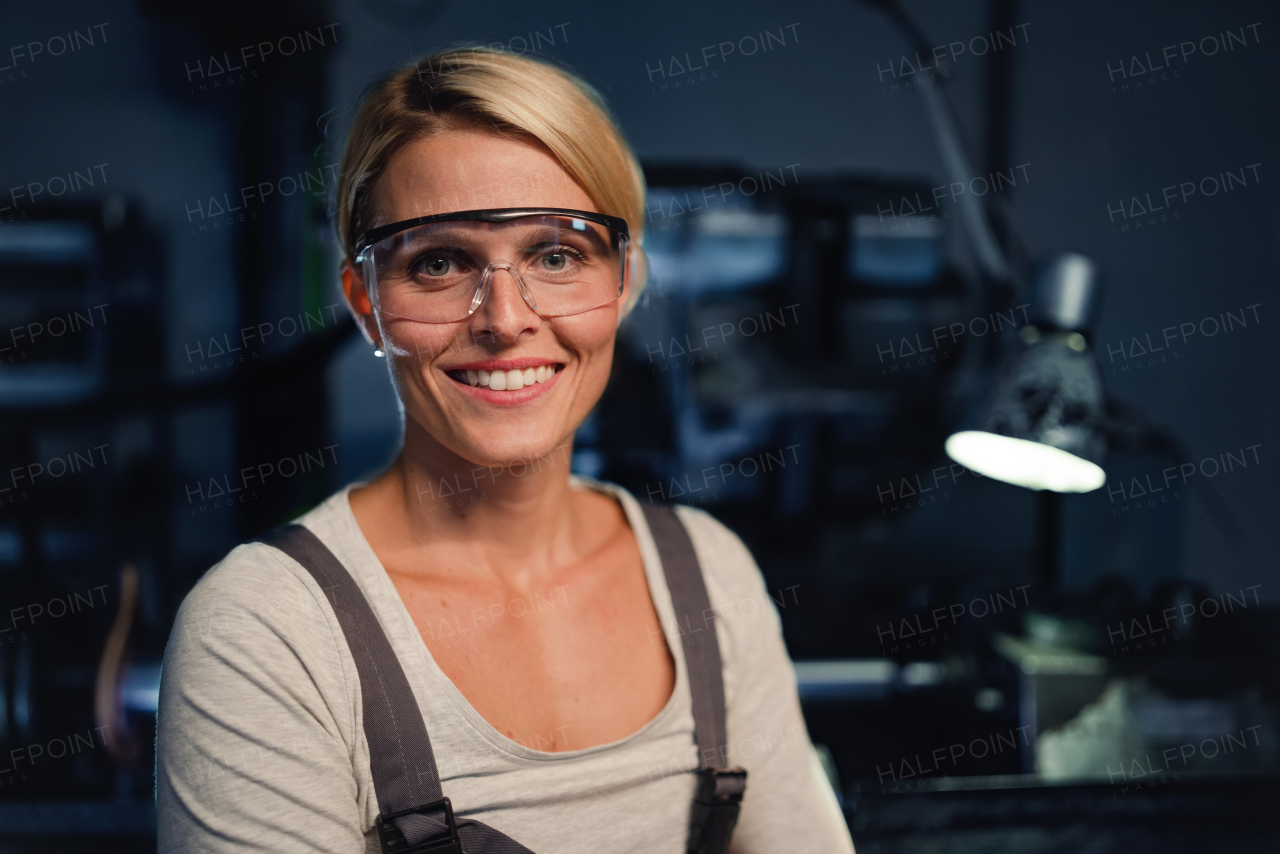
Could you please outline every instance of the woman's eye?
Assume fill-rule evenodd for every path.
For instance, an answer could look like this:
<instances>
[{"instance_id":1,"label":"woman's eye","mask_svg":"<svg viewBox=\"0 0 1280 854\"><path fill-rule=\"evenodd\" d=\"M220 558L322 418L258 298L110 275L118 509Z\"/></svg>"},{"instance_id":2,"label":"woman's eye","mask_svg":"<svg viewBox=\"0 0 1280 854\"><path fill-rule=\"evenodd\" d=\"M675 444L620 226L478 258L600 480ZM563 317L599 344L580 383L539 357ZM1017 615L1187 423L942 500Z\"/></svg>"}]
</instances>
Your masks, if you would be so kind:
<instances>
[{"instance_id":1,"label":"woman's eye","mask_svg":"<svg viewBox=\"0 0 1280 854\"><path fill-rule=\"evenodd\" d=\"M421 267L427 275L435 277L443 276L449 272L450 262L445 258L436 257L427 259L422 263Z\"/></svg>"},{"instance_id":2,"label":"woman's eye","mask_svg":"<svg viewBox=\"0 0 1280 854\"><path fill-rule=\"evenodd\" d=\"M562 271L567 267L568 259L564 253L560 252L551 252L543 256L543 264L546 269L553 271Z\"/></svg>"}]
</instances>

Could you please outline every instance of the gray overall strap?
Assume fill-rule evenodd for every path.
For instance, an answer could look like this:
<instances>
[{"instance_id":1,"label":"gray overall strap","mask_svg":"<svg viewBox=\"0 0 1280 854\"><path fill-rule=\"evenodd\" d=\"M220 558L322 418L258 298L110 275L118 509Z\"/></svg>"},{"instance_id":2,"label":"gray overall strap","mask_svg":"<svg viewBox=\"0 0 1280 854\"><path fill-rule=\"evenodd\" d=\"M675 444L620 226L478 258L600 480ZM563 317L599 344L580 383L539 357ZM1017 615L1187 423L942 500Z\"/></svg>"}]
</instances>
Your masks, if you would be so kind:
<instances>
[{"instance_id":1,"label":"gray overall strap","mask_svg":"<svg viewBox=\"0 0 1280 854\"><path fill-rule=\"evenodd\" d=\"M640 503L658 550L680 630L690 685L700 768L726 768L725 702L721 659L714 616L696 554L685 527L672 510L663 505Z\"/></svg>"},{"instance_id":2,"label":"gray overall strap","mask_svg":"<svg viewBox=\"0 0 1280 854\"><path fill-rule=\"evenodd\" d=\"M741 801L745 792L747 772L741 768L727 768L727 731L722 666L714 617L701 568L688 532L673 510L662 505L641 503L642 508L658 550L678 623L690 685L696 744L699 755L699 781L692 810L686 850L691 854L723 854L727 851L739 814Z\"/></svg>"},{"instance_id":3,"label":"gray overall strap","mask_svg":"<svg viewBox=\"0 0 1280 854\"><path fill-rule=\"evenodd\" d=\"M329 549L309 529L294 523L270 532L258 539L290 556L308 571L325 592L339 622L357 667L361 688L364 728L369 747L371 770L380 816L442 801L444 796L425 722L402 667L372 609L355 580ZM461 848L470 854L533 854L528 849L493 828L473 820L463 819L456 822ZM404 837L403 850L448 831L443 807L428 812L413 813L390 820Z\"/></svg>"}]
</instances>

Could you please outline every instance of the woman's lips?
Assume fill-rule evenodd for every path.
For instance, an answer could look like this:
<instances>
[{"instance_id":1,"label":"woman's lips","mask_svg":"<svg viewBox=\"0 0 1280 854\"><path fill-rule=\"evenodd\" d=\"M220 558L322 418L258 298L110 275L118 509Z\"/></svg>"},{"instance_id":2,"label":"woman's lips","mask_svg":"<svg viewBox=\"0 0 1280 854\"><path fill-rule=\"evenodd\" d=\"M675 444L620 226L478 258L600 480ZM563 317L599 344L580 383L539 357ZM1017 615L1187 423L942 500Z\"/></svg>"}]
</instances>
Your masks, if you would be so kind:
<instances>
[{"instance_id":1,"label":"woman's lips","mask_svg":"<svg viewBox=\"0 0 1280 854\"><path fill-rule=\"evenodd\" d=\"M452 366L445 371L470 370L504 371L513 369L520 370L542 366L554 366L563 367L562 363L543 357L524 357L515 359L492 359L478 360Z\"/></svg>"}]
</instances>

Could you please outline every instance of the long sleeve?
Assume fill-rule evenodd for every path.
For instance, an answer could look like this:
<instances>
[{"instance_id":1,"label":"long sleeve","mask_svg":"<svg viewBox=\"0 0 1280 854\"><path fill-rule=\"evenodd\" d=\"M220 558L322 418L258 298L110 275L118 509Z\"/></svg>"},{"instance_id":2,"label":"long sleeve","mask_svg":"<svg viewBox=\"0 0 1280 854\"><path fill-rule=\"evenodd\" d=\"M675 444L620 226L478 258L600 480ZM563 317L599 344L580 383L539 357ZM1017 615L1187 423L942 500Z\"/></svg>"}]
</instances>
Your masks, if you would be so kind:
<instances>
[{"instance_id":1,"label":"long sleeve","mask_svg":"<svg viewBox=\"0 0 1280 854\"><path fill-rule=\"evenodd\" d=\"M809 738L799 703L794 669L784 645L778 611L753 558L738 536L701 510L680 508L702 564L724 659L729 764L748 769L747 789L731 847L733 854L775 854L782 851L821 854L851 854L854 850L849 830ZM773 594L791 607L798 607L800 593L794 589Z\"/></svg>"},{"instance_id":2,"label":"long sleeve","mask_svg":"<svg viewBox=\"0 0 1280 854\"><path fill-rule=\"evenodd\" d=\"M353 771L355 715L344 681L347 676L328 609L320 607L316 597L324 594L293 573L265 545L253 544L237 548L195 587L180 608L163 661L157 736L158 849L163 854L270 852L354 854L368 850L362 830L362 797Z\"/></svg>"}]
</instances>

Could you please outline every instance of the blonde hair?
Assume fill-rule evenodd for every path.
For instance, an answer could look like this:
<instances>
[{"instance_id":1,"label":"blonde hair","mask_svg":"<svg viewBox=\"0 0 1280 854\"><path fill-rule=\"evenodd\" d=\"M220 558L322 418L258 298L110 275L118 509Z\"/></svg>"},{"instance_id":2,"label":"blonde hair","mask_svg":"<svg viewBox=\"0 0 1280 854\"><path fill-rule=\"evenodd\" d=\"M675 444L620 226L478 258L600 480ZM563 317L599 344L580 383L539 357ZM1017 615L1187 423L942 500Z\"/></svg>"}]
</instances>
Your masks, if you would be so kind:
<instances>
[{"instance_id":1,"label":"blonde hair","mask_svg":"<svg viewBox=\"0 0 1280 854\"><path fill-rule=\"evenodd\" d=\"M642 248L646 185L639 165L597 90L575 75L543 61L490 48L474 46L441 50L386 76L365 94L346 139L338 182L336 229L347 259L352 261L358 236L378 224L370 193L394 153L408 143L451 129L478 129L529 140L546 146L601 212L626 219L634 250L628 311L644 286L648 271Z\"/></svg>"}]
</instances>

